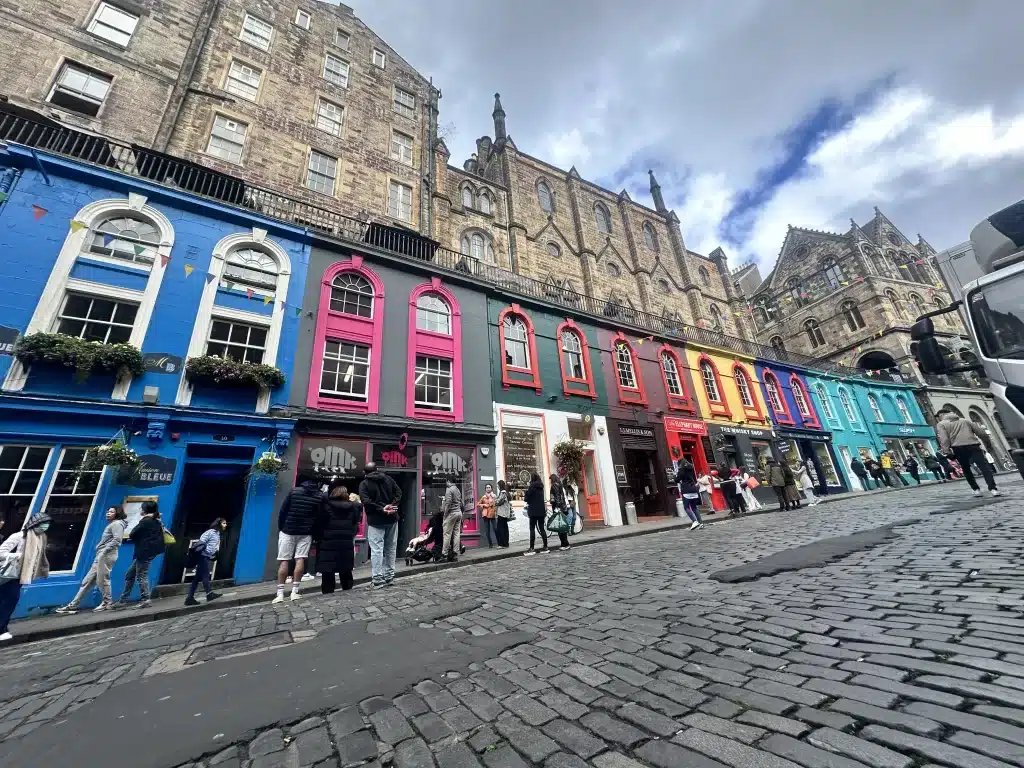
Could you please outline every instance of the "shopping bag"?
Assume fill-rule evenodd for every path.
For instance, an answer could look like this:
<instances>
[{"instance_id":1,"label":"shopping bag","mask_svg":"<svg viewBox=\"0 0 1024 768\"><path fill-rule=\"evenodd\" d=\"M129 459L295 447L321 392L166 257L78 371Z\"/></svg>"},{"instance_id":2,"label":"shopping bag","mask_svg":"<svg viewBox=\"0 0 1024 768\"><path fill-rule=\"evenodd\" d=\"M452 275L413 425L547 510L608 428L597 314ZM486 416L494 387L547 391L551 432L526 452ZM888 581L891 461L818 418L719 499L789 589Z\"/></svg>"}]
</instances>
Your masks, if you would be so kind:
<instances>
[{"instance_id":1,"label":"shopping bag","mask_svg":"<svg viewBox=\"0 0 1024 768\"><path fill-rule=\"evenodd\" d=\"M570 534L574 535L582 532L584 527L583 519L581 514L574 510Z\"/></svg>"},{"instance_id":2,"label":"shopping bag","mask_svg":"<svg viewBox=\"0 0 1024 768\"><path fill-rule=\"evenodd\" d=\"M22 562L22 553L16 552L9 555L0 568L0 583L5 583L20 579Z\"/></svg>"},{"instance_id":3,"label":"shopping bag","mask_svg":"<svg viewBox=\"0 0 1024 768\"><path fill-rule=\"evenodd\" d=\"M569 522L564 512L557 512L549 518L546 526L548 531L555 533L566 533L569 529Z\"/></svg>"},{"instance_id":4,"label":"shopping bag","mask_svg":"<svg viewBox=\"0 0 1024 768\"><path fill-rule=\"evenodd\" d=\"M174 545L176 543L176 539L170 531L163 527L163 540L165 547Z\"/></svg>"},{"instance_id":5,"label":"shopping bag","mask_svg":"<svg viewBox=\"0 0 1024 768\"><path fill-rule=\"evenodd\" d=\"M747 480L746 487L752 489L756 489L760 484L756 477L750 475Z\"/></svg>"}]
</instances>

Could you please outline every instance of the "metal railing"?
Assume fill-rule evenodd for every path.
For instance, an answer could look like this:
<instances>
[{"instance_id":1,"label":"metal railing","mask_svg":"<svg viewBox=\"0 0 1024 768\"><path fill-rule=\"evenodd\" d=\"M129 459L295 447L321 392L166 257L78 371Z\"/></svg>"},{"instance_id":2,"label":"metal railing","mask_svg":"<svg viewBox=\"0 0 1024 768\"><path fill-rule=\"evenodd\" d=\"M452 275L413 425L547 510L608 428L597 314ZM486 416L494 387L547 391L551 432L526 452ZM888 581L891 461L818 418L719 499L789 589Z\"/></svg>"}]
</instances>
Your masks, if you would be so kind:
<instances>
[{"instance_id":1,"label":"metal railing","mask_svg":"<svg viewBox=\"0 0 1024 768\"><path fill-rule=\"evenodd\" d=\"M466 274L501 290L561 305L570 310L617 321L638 331L672 337L682 341L733 351L778 363L794 365L843 376L864 376L861 370L743 339L709 328L690 325L613 302L566 290L557 285L516 274L444 246L415 232L387 224L354 218L244 181L224 173L150 149L76 131L61 125L40 123L15 114L0 112L0 140L20 144L79 160L238 207L348 241L372 246L388 252L431 264L436 267Z\"/></svg>"}]
</instances>

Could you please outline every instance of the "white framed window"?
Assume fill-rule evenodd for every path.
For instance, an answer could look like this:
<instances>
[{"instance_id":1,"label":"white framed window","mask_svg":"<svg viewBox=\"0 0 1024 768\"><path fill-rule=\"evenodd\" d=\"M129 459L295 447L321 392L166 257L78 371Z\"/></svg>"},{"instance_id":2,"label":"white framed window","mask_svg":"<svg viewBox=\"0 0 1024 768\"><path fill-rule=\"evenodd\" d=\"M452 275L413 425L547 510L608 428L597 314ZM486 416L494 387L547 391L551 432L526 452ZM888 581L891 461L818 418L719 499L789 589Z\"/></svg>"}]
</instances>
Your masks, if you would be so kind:
<instances>
[{"instance_id":1,"label":"white framed window","mask_svg":"<svg viewBox=\"0 0 1024 768\"><path fill-rule=\"evenodd\" d=\"M157 248L160 242L160 232L153 224L138 217L117 215L106 219L90 230L83 254L89 256L98 256L150 267L158 254Z\"/></svg>"},{"instance_id":2,"label":"white framed window","mask_svg":"<svg viewBox=\"0 0 1024 768\"><path fill-rule=\"evenodd\" d=\"M384 69L386 65L386 54L381 50L374 48L372 51L372 62L374 66Z\"/></svg>"},{"instance_id":3,"label":"white framed window","mask_svg":"<svg viewBox=\"0 0 1024 768\"><path fill-rule=\"evenodd\" d=\"M205 354L241 362L259 364L264 361L268 331L268 327L255 325L238 321L214 317L211 323Z\"/></svg>"},{"instance_id":4,"label":"white framed window","mask_svg":"<svg viewBox=\"0 0 1024 768\"><path fill-rule=\"evenodd\" d=\"M430 357L417 355L416 359L414 393L415 405L427 409L443 411L449 411L453 410L452 387L452 361L448 359Z\"/></svg>"},{"instance_id":5,"label":"white framed window","mask_svg":"<svg viewBox=\"0 0 1024 768\"><path fill-rule=\"evenodd\" d=\"M323 98L319 98L317 103L315 124L316 128L334 136L341 136L344 116L344 107L328 100Z\"/></svg>"},{"instance_id":6,"label":"white framed window","mask_svg":"<svg viewBox=\"0 0 1024 768\"><path fill-rule=\"evenodd\" d=\"M244 99L255 102L258 96L263 70L238 61L232 61L230 65L225 83L225 90Z\"/></svg>"},{"instance_id":7,"label":"white framed window","mask_svg":"<svg viewBox=\"0 0 1024 768\"><path fill-rule=\"evenodd\" d=\"M418 297L416 307L416 325L417 329L445 335L451 335L451 311L446 301L434 293L424 293Z\"/></svg>"},{"instance_id":8,"label":"white framed window","mask_svg":"<svg viewBox=\"0 0 1024 768\"><path fill-rule=\"evenodd\" d=\"M851 425L855 425L859 422L855 410L847 392L844 390L840 390L839 395L841 404L849 422Z\"/></svg>"},{"instance_id":9,"label":"white framed window","mask_svg":"<svg viewBox=\"0 0 1024 768\"><path fill-rule=\"evenodd\" d=\"M241 163L248 127L245 123L216 114L206 153L235 164Z\"/></svg>"},{"instance_id":10,"label":"white framed window","mask_svg":"<svg viewBox=\"0 0 1024 768\"><path fill-rule=\"evenodd\" d=\"M637 385L631 352L628 346L624 342L620 342L615 345L615 357L618 380L621 387L627 389L638 389Z\"/></svg>"},{"instance_id":11,"label":"white framed window","mask_svg":"<svg viewBox=\"0 0 1024 768\"><path fill-rule=\"evenodd\" d=\"M586 379L582 345L580 338L577 333L570 330L563 330L561 337L561 342L564 364L567 377L581 380Z\"/></svg>"},{"instance_id":12,"label":"white framed window","mask_svg":"<svg viewBox=\"0 0 1024 768\"><path fill-rule=\"evenodd\" d=\"M275 258L261 249L251 246L242 246L231 251L226 258L220 284L226 287L229 283L233 287L240 286L244 289L251 289L256 293L266 296L275 296L279 274L279 266Z\"/></svg>"},{"instance_id":13,"label":"white framed window","mask_svg":"<svg viewBox=\"0 0 1024 768\"><path fill-rule=\"evenodd\" d=\"M270 47L274 29L272 25L253 15L246 13L244 19L240 35L240 39L262 50L267 51Z\"/></svg>"},{"instance_id":14,"label":"white framed window","mask_svg":"<svg viewBox=\"0 0 1024 768\"><path fill-rule=\"evenodd\" d=\"M492 210L490 197L486 192L482 192L478 195L477 202L477 207L480 212L486 214L491 214Z\"/></svg>"},{"instance_id":15,"label":"white framed window","mask_svg":"<svg viewBox=\"0 0 1024 768\"><path fill-rule=\"evenodd\" d=\"M56 319L54 331L65 335L106 344L129 343L138 310L137 304L106 297L68 292Z\"/></svg>"},{"instance_id":16,"label":"white framed window","mask_svg":"<svg viewBox=\"0 0 1024 768\"><path fill-rule=\"evenodd\" d=\"M71 62L64 62L47 100L49 103L91 116L97 115L112 84L112 76Z\"/></svg>"},{"instance_id":17,"label":"white framed window","mask_svg":"<svg viewBox=\"0 0 1024 768\"><path fill-rule=\"evenodd\" d=\"M391 157L396 160L404 164L411 166L413 163L413 137L398 131L393 130L391 141Z\"/></svg>"},{"instance_id":18,"label":"white framed window","mask_svg":"<svg viewBox=\"0 0 1024 768\"><path fill-rule=\"evenodd\" d=\"M343 59L328 53L325 56L323 72L323 78L328 81L343 88L347 88L349 79L349 63Z\"/></svg>"},{"instance_id":19,"label":"white framed window","mask_svg":"<svg viewBox=\"0 0 1024 768\"><path fill-rule=\"evenodd\" d=\"M766 376L764 379L765 389L767 393L770 406L775 413L785 413L785 408L783 402L782 397L775 379L773 376Z\"/></svg>"},{"instance_id":20,"label":"white framed window","mask_svg":"<svg viewBox=\"0 0 1024 768\"><path fill-rule=\"evenodd\" d=\"M325 349L323 357L320 390L321 395L340 399L365 401L368 397L368 386L371 350L368 346L342 341L328 339L325 343Z\"/></svg>"},{"instance_id":21,"label":"white framed window","mask_svg":"<svg viewBox=\"0 0 1024 768\"><path fill-rule=\"evenodd\" d=\"M394 96L393 111L403 116L411 119L415 119L415 110L416 100L415 95L396 86Z\"/></svg>"},{"instance_id":22,"label":"white framed window","mask_svg":"<svg viewBox=\"0 0 1024 768\"><path fill-rule=\"evenodd\" d=\"M338 159L315 150L311 150L309 154L306 183L307 188L333 197L335 189Z\"/></svg>"},{"instance_id":23,"label":"white framed window","mask_svg":"<svg viewBox=\"0 0 1024 768\"><path fill-rule=\"evenodd\" d=\"M668 392L671 396L682 397L684 393L675 358L667 352L663 352L661 356L661 362Z\"/></svg>"},{"instance_id":24,"label":"white framed window","mask_svg":"<svg viewBox=\"0 0 1024 768\"><path fill-rule=\"evenodd\" d=\"M47 554L51 574L75 571L86 529L91 516L103 471L79 471L80 466L88 449L83 447L68 447L62 449L58 467L54 474L42 511L50 516L52 521L47 532Z\"/></svg>"},{"instance_id":25,"label":"white framed window","mask_svg":"<svg viewBox=\"0 0 1024 768\"><path fill-rule=\"evenodd\" d=\"M115 44L123 48L127 47L133 35L139 20L139 16L109 3L101 1L87 28L90 33Z\"/></svg>"},{"instance_id":26,"label":"white framed window","mask_svg":"<svg viewBox=\"0 0 1024 768\"><path fill-rule=\"evenodd\" d=\"M397 219L408 222L412 222L412 188L408 186L392 180L389 184L388 205L388 215Z\"/></svg>"},{"instance_id":27,"label":"white framed window","mask_svg":"<svg viewBox=\"0 0 1024 768\"><path fill-rule=\"evenodd\" d=\"M710 363L706 359L699 364L702 379L709 402L717 403L721 403L721 394L718 389L717 382L714 371Z\"/></svg>"},{"instance_id":28,"label":"white framed window","mask_svg":"<svg viewBox=\"0 0 1024 768\"><path fill-rule=\"evenodd\" d=\"M340 49L348 51L350 47L350 34L342 29L335 29L334 45Z\"/></svg>"},{"instance_id":29,"label":"white framed window","mask_svg":"<svg viewBox=\"0 0 1024 768\"><path fill-rule=\"evenodd\" d=\"M309 30L311 26L311 14L308 12L300 8L296 12L294 23L298 26L306 30Z\"/></svg>"},{"instance_id":30,"label":"white framed window","mask_svg":"<svg viewBox=\"0 0 1024 768\"><path fill-rule=\"evenodd\" d=\"M869 394L868 399L869 405L872 411L873 417L875 421L880 423L884 421L884 415L877 399L873 394Z\"/></svg>"},{"instance_id":31,"label":"white framed window","mask_svg":"<svg viewBox=\"0 0 1024 768\"><path fill-rule=\"evenodd\" d=\"M366 318L372 318L374 293L371 283L364 277L354 272L344 270L333 279L330 301L330 311Z\"/></svg>"},{"instance_id":32,"label":"white framed window","mask_svg":"<svg viewBox=\"0 0 1024 768\"><path fill-rule=\"evenodd\" d=\"M734 372L737 389L740 395L743 407L748 408L753 408L755 404L751 393L748 380L745 371L737 367Z\"/></svg>"},{"instance_id":33,"label":"white framed window","mask_svg":"<svg viewBox=\"0 0 1024 768\"><path fill-rule=\"evenodd\" d=\"M816 389L823 412L827 420L831 421L835 421L835 416L829 396L823 384L818 384Z\"/></svg>"},{"instance_id":34,"label":"white framed window","mask_svg":"<svg viewBox=\"0 0 1024 768\"><path fill-rule=\"evenodd\" d=\"M528 334L526 326L522 319L513 315L507 315L503 323L503 331L506 363L506 367L530 370L530 359L528 341Z\"/></svg>"},{"instance_id":35,"label":"white framed window","mask_svg":"<svg viewBox=\"0 0 1024 768\"><path fill-rule=\"evenodd\" d=\"M904 423L911 424L913 420L905 401L901 397L897 397L896 400L897 407Z\"/></svg>"},{"instance_id":36,"label":"white framed window","mask_svg":"<svg viewBox=\"0 0 1024 768\"><path fill-rule=\"evenodd\" d=\"M34 502L52 451L52 446L24 445L0 445L0 521L4 522L3 529L9 534L20 529Z\"/></svg>"},{"instance_id":37,"label":"white framed window","mask_svg":"<svg viewBox=\"0 0 1024 768\"><path fill-rule=\"evenodd\" d=\"M811 413L809 407L803 388L798 382L794 381L792 384L791 389L795 403L800 414L805 417L810 417Z\"/></svg>"}]
</instances>

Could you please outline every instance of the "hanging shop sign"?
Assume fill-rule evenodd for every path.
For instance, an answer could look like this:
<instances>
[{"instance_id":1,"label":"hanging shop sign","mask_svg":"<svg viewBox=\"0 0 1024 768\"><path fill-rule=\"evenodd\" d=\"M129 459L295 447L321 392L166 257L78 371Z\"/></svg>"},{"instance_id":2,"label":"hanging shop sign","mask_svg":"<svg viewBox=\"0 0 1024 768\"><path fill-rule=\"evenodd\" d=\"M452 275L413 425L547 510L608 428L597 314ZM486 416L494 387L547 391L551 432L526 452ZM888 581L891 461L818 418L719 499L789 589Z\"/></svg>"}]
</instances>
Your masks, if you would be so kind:
<instances>
[{"instance_id":1,"label":"hanging shop sign","mask_svg":"<svg viewBox=\"0 0 1024 768\"><path fill-rule=\"evenodd\" d=\"M20 334L18 329L8 327L0 326L0 355L4 355L9 356L13 354L15 346Z\"/></svg>"},{"instance_id":2,"label":"hanging shop sign","mask_svg":"<svg viewBox=\"0 0 1024 768\"><path fill-rule=\"evenodd\" d=\"M707 435L707 426L703 421L696 419L688 419L673 417L665 417L663 422L664 428L668 431L673 431L686 434Z\"/></svg>"},{"instance_id":3,"label":"hanging shop sign","mask_svg":"<svg viewBox=\"0 0 1024 768\"><path fill-rule=\"evenodd\" d=\"M362 474L366 451L365 442L358 441L317 438L304 438L301 443L298 462L298 469L300 474L316 476L328 475L342 477Z\"/></svg>"},{"instance_id":4,"label":"hanging shop sign","mask_svg":"<svg viewBox=\"0 0 1024 768\"><path fill-rule=\"evenodd\" d=\"M183 362L182 358L168 353L157 352L143 354L143 364L146 372L161 374L176 374L180 372L182 367Z\"/></svg>"},{"instance_id":5,"label":"hanging shop sign","mask_svg":"<svg viewBox=\"0 0 1024 768\"><path fill-rule=\"evenodd\" d=\"M614 465L614 469L617 485L628 485L628 480L625 465L618 465Z\"/></svg>"},{"instance_id":6,"label":"hanging shop sign","mask_svg":"<svg viewBox=\"0 0 1024 768\"><path fill-rule=\"evenodd\" d=\"M176 459L157 455L146 454L138 456L142 464L137 468L121 467L118 473L116 481L118 485L136 488L151 488L169 485L173 482L177 463Z\"/></svg>"}]
</instances>

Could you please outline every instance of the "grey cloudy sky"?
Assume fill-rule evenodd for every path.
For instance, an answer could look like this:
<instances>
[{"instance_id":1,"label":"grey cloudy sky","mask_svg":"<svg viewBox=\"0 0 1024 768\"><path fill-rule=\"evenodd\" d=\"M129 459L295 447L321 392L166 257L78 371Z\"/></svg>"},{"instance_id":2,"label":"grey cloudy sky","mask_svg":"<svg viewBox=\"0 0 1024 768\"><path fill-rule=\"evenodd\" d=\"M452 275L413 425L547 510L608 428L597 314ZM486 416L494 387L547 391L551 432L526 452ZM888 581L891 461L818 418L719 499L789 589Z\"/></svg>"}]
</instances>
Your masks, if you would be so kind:
<instances>
[{"instance_id":1,"label":"grey cloudy sky","mask_svg":"<svg viewBox=\"0 0 1024 768\"><path fill-rule=\"evenodd\" d=\"M491 132L490 115L494 91L501 91L509 131L520 149L618 190L624 187L647 204L646 169L654 166L670 206L678 210L688 247L704 252L723 244L734 265L751 258L772 265L788 225L846 231L851 217L864 224L878 205L910 238L919 232L939 250L962 242L982 217L1024 197L1024 50L1024 0L524 0L349 0L358 16L442 89L441 123L453 122L452 162L459 164L473 151L475 138Z\"/></svg>"}]
</instances>

